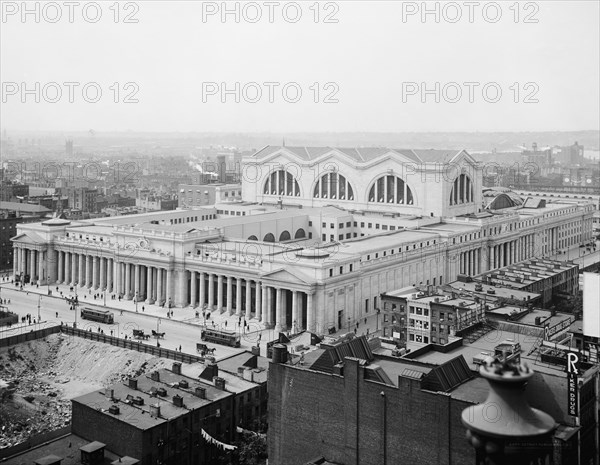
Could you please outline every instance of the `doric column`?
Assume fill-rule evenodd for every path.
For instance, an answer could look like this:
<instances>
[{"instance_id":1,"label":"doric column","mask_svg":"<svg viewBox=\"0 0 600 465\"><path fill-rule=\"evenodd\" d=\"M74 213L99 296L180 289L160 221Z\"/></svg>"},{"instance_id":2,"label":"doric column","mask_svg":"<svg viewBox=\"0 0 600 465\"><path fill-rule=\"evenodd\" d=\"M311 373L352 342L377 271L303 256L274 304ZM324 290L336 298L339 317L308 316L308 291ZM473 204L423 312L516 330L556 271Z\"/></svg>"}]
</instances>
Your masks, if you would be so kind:
<instances>
[{"instance_id":1,"label":"doric column","mask_svg":"<svg viewBox=\"0 0 600 465\"><path fill-rule=\"evenodd\" d=\"M166 271L166 293L165 300L166 304L173 303L172 294L172 270L168 269Z\"/></svg>"},{"instance_id":2,"label":"doric column","mask_svg":"<svg viewBox=\"0 0 600 465\"><path fill-rule=\"evenodd\" d=\"M136 301L139 299L140 291L140 266L139 264L135 264L134 273L134 297Z\"/></svg>"},{"instance_id":3,"label":"doric column","mask_svg":"<svg viewBox=\"0 0 600 465\"><path fill-rule=\"evenodd\" d=\"M196 271L191 271L190 274L190 287L191 285L190 292L191 301L190 304L193 309L194 308L196 307L197 295Z\"/></svg>"},{"instance_id":4,"label":"doric column","mask_svg":"<svg viewBox=\"0 0 600 465\"><path fill-rule=\"evenodd\" d=\"M163 296L163 272L162 268L157 268L156 273L157 271L157 297L156 301L159 305L164 301Z\"/></svg>"},{"instance_id":5,"label":"doric column","mask_svg":"<svg viewBox=\"0 0 600 465\"><path fill-rule=\"evenodd\" d=\"M106 261L105 265L106 269L105 271L106 275L106 291L109 293L113 292L113 259L107 258Z\"/></svg>"},{"instance_id":6,"label":"doric column","mask_svg":"<svg viewBox=\"0 0 600 465\"><path fill-rule=\"evenodd\" d=\"M71 258L70 255L72 255L68 252L65 252L64 259L64 284L70 284L70 262Z\"/></svg>"},{"instance_id":7,"label":"doric column","mask_svg":"<svg viewBox=\"0 0 600 465\"><path fill-rule=\"evenodd\" d=\"M303 306L305 293L301 292L299 293L298 294L298 308L297 315L298 322L297 327L297 331L303 331L305 327L303 315Z\"/></svg>"},{"instance_id":8,"label":"doric column","mask_svg":"<svg viewBox=\"0 0 600 465\"><path fill-rule=\"evenodd\" d=\"M307 293L307 327L308 331L315 332L316 329L315 324L315 313L313 305L313 297L314 297L312 293Z\"/></svg>"},{"instance_id":9,"label":"doric column","mask_svg":"<svg viewBox=\"0 0 600 465\"><path fill-rule=\"evenodd\" d=\"M227 278L227 302L226 304L227 314L230 315L232 314L232 308L233 304L232 300L233 284L233 278L229 275Z\"/></svg>"},{"instance_id":10,"label":"doric column","mask_svg":"<svg viewBox=\"0 0 600 465\"><path fill-rule=\"evenodd\" d=\"M214 274L210 273L209 272L208 279L208 304L207 308L211 311L213 310L214 302Z\"/></svg>"},{"instance_id":11,"label":"doric column","mask_svg":"<svg viewBox=\"0 0 600 465\"><path fill-rule=\"evenodd\" d=\"M98 258L99 257L95 256L92 259L92 287L94 290L98 289Z\"/></svg>"},{"instance_id":12,"label":"doric column","mask_svg":"<svg viewBox=\"0 0 600 465\"><path fill-rule=\"evenodd\" d=\"M148 268L145 266L140 265L139 289L139 293L140 301L144 301L146 297L147 293L146 276L145 270Z\"/></svg>"},{"instance_id":13,"label":"doric column","mask_svg":"<svg viewBox=\"0 0 600 465\"><path fill-rule=\"evenodd\" d=\"M199 287L198 306L202 309L206 301L206 292L205 273L200 271L199 276Z\"/></svg>"},{"instance_id":14,"label":"doric column","mask_svg":"<svg viewBox=\"0 0 600 465\"><path fill-rule=\"evenodd\" d=\"M222 312L223 302L223 277L222 275L218 275L217 284L217 310L220 314Z\"/></svg>"},{"instance_id":15,"label":"doric column","mask_svg":"<svg viewBox=\"0 0 600 465\"><path fill-rule=\"evenodd\" d=\"M299 332L298 311L298 291L294 290L293 292L292 290L292 329L294 333L298 333Z\"/></svg>"},{"instance_id":16,"label":"doric column","mask_svg":"<svg viewBox=\"0 0 600 465\"><path fill-rule=\"evenodd\" d=\"M236 315L240 316L241 314L242 300L242 281L239 277L237 278L236 279Z\"/></svg>"},{"instance_id":17,"label":"doric column","mask_svg":"<svg viewBox=\"0 0 600 465\"><path fill-rule=\"evenodd\" d=\"M263 284L262 287L262 319L261 321L266 324L270 324L270 310L268 306L270 302L269 294L269 290L267 285Z\"/></svg>"},{"instance_id":18,"label":"doric column","mask_svg":"<svg viewBox=\"0 0 600 465\"><path fill-rule=\"evenodd\" d=\"M64 279L64 268L63 270L64 263L63 252L61 251L57 251L58 265L57 283L62 283Z\"/></svg>"},{"instance_id":19,"label":"doric column","mask_svg":"<svg viewBox=\"0 0 600 465\"><path fill-rule=\"evenodd\" d=\"M255 283L255 318L259 321L261 320L262 312L262 306L261 299L262 291L261 284L258 280Z\"/></svg>"},{"instance_id":20,"label":"doric column","mask_svg":"<svg viewBox=\"0 0 600 465\"><path fill-rule=\"evenodd\" d=\"M146 301L148 304L152 304L154 302L153 297L154 286L153 285L152 267L151 266L147 266L146 289Z\"/></svg>"},{"instance_id":21,"label":"doric column","mask_svg":"<svg viewBox=\"0 0 600 465\"><path fill-rule=\"evenodd\" d=\"M71 253L72 258L71 259L71 283L74 287L78 282L77 271L77 261L82 259L77 255L79 254ZM80 265L80 271L82 267Z\"/></svg>"},{"instance_id":22,"label":"doric column","mask_svg":"<svg viewBox=\"0 0 600 465\"><path fill-rule=\"evenodd\" d=\"M131 266L129 263L125 263L125 287L124 291L125 293L125 297L128 301L132 299L131 288Z\"/></svg>"},{"instance_id":23,"label":"doric column","mask_svg":"<svg viewBox=\"0 0 600 465\"><path fill-rule=\"evenodd\" d=\"M34 282L36 275L36 272L35 251L34 250L30 250L30 277L30 282Z\"/></svg>"},{"instance_id":24,"label":"doric column","mask_svg":"<svg viewBox=\"0 0 600 465\"><path fill-rule=\"evenodd\" d=\"M113 265L114 267L114 272L115 276L114 283L114 288L113 292L118 295L122 295L122 272L121 263L115 260Z\"/></svg>"},{"instance_id":25,"label":"doric column","mask_svg":"<svg viewBox=\"0 0 600 465\"><path fill-rule=\"evenodd\" d=\"M91 256L87 255L85 258L85 278L82 279L83 283L83 285L86 285L89 289L92 285L92 277L91 266L92 260ZM80 275L82 275L82 270L80 270ZM80 260L80 266L82 262ZM80 267L83 268L83 266Z\"/></svg>"},{"instance_id":26,"label":"doric column","mask_svg":"<svg viewBox=\"0 0 600 465\"><path fill-rule=\"evenodd\" d=\"M282 318L282 289L280 288L276 288L276 302L275 313L276 311L275 320L275 331L280 331L283 329Z\"/></svg>"},{"instance_id":27,"label":"doric column","mask_svg":"<svg viewBox=\"0 0 600 465\"><path fill-rule=\"evenodd\" d=\"M252 288L251 284L251 280L247 279L246 281L246 285L245 306L245 317L248 321L251 317L251 302L252 304L251 293Z\"/></svg>"},{"instance_id":28,"label":"doric column","mask_svg":"<svg viewBox=\"0 0 600 465\"><path fill-rule=\"evenodd\" d=\"M44 281L46 277L44 275L44 252L42 251L38 251L37 255L38 263L37 262L38 268L38 284L42 284Z\"/></svg>"}]
</instances>

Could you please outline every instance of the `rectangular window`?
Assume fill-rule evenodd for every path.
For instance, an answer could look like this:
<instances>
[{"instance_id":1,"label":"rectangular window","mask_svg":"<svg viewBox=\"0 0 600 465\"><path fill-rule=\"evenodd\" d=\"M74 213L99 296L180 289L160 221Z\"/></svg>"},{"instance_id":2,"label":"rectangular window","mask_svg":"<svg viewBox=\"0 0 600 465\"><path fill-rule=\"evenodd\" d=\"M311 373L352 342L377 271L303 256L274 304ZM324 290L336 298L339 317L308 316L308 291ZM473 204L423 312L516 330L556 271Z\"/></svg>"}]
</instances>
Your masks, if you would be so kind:
<instances>
[{"instance_id":1,"label":"rectangular window","mask_svg":"<svg viewBox=\"0 0 600 465\"><path fill-rule=\"evenodd\" d=\"M369 310L369 299L365 299L365 312L366 314Z\"/></svg>"},{"instance_id":2,"label":"rectangular window","mask_svg":"<svg viewBox=\"0 0 600 465\"><path fill-rule=\"evenodd\" d=\"M351 224L351 222L347 222L346 225L346 227L351 227L352 222Z\"/></svg>"},{"instance_id":3,"label":"rectangular window","mask_svg":"<svg viewBox=\"0 0 600 465\"><path fill-rule=\"evenodd\" d=\"M335 224L334 223L330 223L330 227L331 229L335 228Z\"/></svg>"},{"instance_id":4,"label":"rectangular window","mask_svg":"<svg viewBox=\"0 0 600 465\"><path fill-rule=\"evenodd\" d=\"M352 272L353 270L353 264L350 264L349 267L349 271Z\"/></svg>"},{"instance_id":5,"label":"rectangular window","mask_svg":"<svg viewBox=\"0 0 600 465\"><path fill-rule=\"evenodd\" d=\"M339 238L340 241L343 240L344 236L345 235L341 234L340 233Z\"/></svg>"},{"instance_id":6,"label":"rectangular window","mask_svg":"<svg viewBox=\"0 0 600 465\"><path fill-rule=\"evenodd\" d=\"M339 223L339 228L342 229L344 228L344 224L343 223Z\"/></svg>"},{"instance_id":7,"label":"rectangular window","mask_svg":"<svg viewBox=\"0 0 600 465\"><path fill-rule=\"evenodd\" d=\"M347 233L346 235L346 239L350 239L351 237L351 233Z\"/></svg>"},{"instance_id":8,"label":"rectangular window","mask_svg":"<svg viewBox=\"0 0 600 465\"><path fill-rule=\"evenodd\" d=\"M372 228L372 223L368 223L368 228Z\"/></svg>"},{"instance_id":9,"label":"rectangular window","mask_svg":"<svg viewBox=\"0 0 600 465\"><path fill-rule=\"evenodd\" d=\"M326 223L322 223L322 227L325 228L326 228Z\"/></svg>"},{"instance_id":10,"label":"rectangular window","mask_svg":"<svg viewBox=\"0 0 600 465\"><path fill-rule=\"evenodd\" d=\"M339 269L340 274L343 274L343 266L340 266Z\"/></svg>"},{"instance_id":11,"label":"rectangular window","mask_svg":"<svg viewBox=\"0 0 600 465\"><path fill-rule=\"evenodd\" d=\"M311 238L312 240L313 235L312 231L311 233L310 231L308 235L310 240Z\"/></svg>"},{"instance_id":12,"label":"rectangular window","mask_svg":"<svg viewBox=\"0 0 600 465\"><path fill-rule=\"evenodd\" d=\"M376 224L376 229L380 229L380 224Z\"/></svg>"},{"instance_id":13,"label":"rectangular window","mask_svg":"<svg viewBox=\"0 0 600 465\"><path fill-rule=\"evenodd\" d=\"M361 228L364 228L365 227L365 223L363 222L361 222Z\"/></svg>"},{"instance_id":14,"label":"rectangular window","mask_svg":"<svg viewBox=\"0 0 600 465\"><path fill-rule=\"evenodd\" d=\"M445 314L444 312L440 312L440 321L445 321Z\"/></svg>"},{"instance_id":15,"label":"rectangular window","mask_svg":"<svg viewBox=\"0 0 600 465\"><path fill-rule=\"evenodd\" d=\"M313 226L312 225L312 221L309 221L308 224L309 227Z\"/></svg>"},{"instance_id":16,"label":"rectangular window","mask_svg":"<svg viewBox=\"0 0 600 465\"><path fill-rule=\"evenodd\" d=\"M333 269L329 269L329 276L332 277L333 275Z\"/></svg>"},{"instance_id":17,"label":"rectangular window","mask_svg":"<svg viewBox=\"0 0 600 465\"><path fill-rule=\"evenodd\" d=\"M325 242L326 242L326 234L322 234L322 241Z\"/></svg>"}]
</instances>

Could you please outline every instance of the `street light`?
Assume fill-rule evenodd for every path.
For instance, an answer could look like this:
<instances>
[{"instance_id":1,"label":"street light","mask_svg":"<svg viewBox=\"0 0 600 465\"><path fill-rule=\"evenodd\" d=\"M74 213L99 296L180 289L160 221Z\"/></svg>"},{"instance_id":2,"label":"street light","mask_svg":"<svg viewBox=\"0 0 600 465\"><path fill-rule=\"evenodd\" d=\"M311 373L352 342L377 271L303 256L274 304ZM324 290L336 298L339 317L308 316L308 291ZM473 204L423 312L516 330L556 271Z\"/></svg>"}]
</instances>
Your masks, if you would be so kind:
<instances>
[{"instance_id":1,"label":"street light","mask_svg":"<svg viewBox=\"0 0 600 465\"><path fill-rule=\"evenodd\" d=\"M159 347L159 335L158 337L159 329L159 325L161 322L161 318L157 318L157 329L156 331L157 335L156 337L157 347Z\"/></svg>"}]
</instances>

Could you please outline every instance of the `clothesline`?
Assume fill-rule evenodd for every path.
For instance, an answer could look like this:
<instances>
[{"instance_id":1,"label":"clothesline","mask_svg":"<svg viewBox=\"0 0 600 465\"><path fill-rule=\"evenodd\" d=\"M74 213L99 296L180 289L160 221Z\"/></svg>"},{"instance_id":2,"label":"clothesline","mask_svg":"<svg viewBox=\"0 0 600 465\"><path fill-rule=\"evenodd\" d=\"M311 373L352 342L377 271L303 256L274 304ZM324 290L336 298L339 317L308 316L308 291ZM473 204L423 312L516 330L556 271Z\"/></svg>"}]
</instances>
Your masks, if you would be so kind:
<instances>
[{"instance_id":1,"label":"clothesline","mask_svg":"<svg viewBox=\"0 0 600 465\"><path fill-rule=\"evenodd\" d=\"M229 451L237 449L237 447L232 445L226 444L222 442L217 440L211 436L203 429L201 429L201 434L204 440L210 444L212 444L221 449Z\"/></svg>"}]
</instances>

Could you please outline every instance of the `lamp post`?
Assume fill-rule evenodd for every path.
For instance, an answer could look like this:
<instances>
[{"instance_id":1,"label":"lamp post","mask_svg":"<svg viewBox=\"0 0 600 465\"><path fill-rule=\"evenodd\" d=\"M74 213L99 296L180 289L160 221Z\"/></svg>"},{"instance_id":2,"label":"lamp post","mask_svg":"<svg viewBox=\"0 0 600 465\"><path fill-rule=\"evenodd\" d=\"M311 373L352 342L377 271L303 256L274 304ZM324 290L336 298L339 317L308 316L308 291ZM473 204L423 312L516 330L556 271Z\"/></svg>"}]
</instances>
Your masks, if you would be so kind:
<instances>
[{"instance_id":1,"label":"lamp post","mask_svg":"<svg viewBox=\"0 0 600 465\"><path fill-rule=\"evenodd\" d=\"M506 362L494 361L480 367L480 375L489 381L490 389L488 397L484 403L469 407L462 412L462 423L467 429L467 439L476 452L476 465L528 465L540 463L547 463L546 459L552 455L552 433L557 425L551 416L540 410L532 408L527 402L524 392L526 384L535 373L524 364L519 365L514 362Z\"/></svg>"},{"instance_id":2,"label":"lamp post","mask_svg":"<svg viewBox=\"0 0 600 465\"><path fill-rule=\"evenodd\" d=\"M157 331L156 329L157 335L156 339L157 345L158 348L159 346L159 339L158 335L159 331L159 325L161 322L161 318L157 318Z\"/></svg>"}]
</instances>

